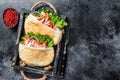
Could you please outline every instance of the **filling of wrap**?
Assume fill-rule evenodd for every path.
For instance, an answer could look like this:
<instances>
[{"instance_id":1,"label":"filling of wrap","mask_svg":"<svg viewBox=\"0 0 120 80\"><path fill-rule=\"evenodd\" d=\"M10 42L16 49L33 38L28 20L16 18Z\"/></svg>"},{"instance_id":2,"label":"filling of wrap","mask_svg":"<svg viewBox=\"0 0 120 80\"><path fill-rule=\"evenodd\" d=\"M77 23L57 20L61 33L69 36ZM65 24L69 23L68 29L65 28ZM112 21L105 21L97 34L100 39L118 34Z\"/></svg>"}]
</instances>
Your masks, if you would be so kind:
<instances>
[{"instance_id":1,"label":"filling of wrap","mask_svg":"<svg viewBox=\"0 0 120 80\"><path fill-rule=\"evenodd\" d=\"M67 27L67 22L62 18L57 15L58 14L53 13L45 8L42 8L42 9L38 11L38 12L33 14L41 23L55 30L60 30L64 28L66 25Z\"/></svg>"},{"instance_id":2,"label":"filling of wrap","mask_svg":"<svg viewBox=\"0 0 120 80\"><path fill-rule=\"evenodd\" d=\"M31 47L39 48L43 47L44 48L48 47L52 47L54 43L53 38L52 40L49 36L45 35L35 34L33 32L29 32L21 38L21 42L20 43L26 46Z\"/></svg>"}]
</instances>

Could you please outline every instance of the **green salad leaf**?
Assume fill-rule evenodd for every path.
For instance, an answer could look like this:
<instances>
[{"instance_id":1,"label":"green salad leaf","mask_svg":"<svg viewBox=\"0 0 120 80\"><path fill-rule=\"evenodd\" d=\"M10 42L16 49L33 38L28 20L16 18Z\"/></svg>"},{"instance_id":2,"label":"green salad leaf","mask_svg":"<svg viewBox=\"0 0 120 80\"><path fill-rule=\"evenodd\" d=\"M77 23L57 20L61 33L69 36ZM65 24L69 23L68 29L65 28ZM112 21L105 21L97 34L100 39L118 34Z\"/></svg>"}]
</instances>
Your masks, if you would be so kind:
<instances>
[{"instance_id":1,"label":"green salad leaf","mask_svg":"<svg viewBox=\"0 0 120 80\"><path fill-rule=\"evenodd\" d=\"M53 38L52 40L49 36L45 35L37 34L35 34L32 32L27 32L29 33L25 34L31 37L35 37L42 43L45 41L47 41L47 47L52 47L54 44ZM21 39L20 43L23 44L24 40L23 42L25 36L24 34L23 38L22 36Z\"/></svg>"},{"instance_id":2,"label":"green salad leaf","mask_svg":"<svg viewBox=\"0 0 120 80\"><path fill-rule=\"evenodd\" d=\"M40 16L40 15L39 11L38 13L34 13L33 15L36 16Z\"/></svg>"},{"instance_id":3,"label":"green salad leaf","mask_svg":"<svg viewBox=\"0 0 120 80\"><path fill-rule=\"evenodd\" d=\"M49 9L48 11L44 6L42 9L37 12L39 13L35 13L32 15L36 16L40 16L42 12L48 12L50 16L50 20L60 29L62 29L66 26L68 25L66 21L57 14L56 13L52 13Z\"/></svg>"},{"instance_id":4,"label":"green salad leaf","mask_svg":"<svg viewBox=\"0 0 120 80\"><path fill-rule=\"evenodd\" d=\"M29 37L36 36L33 32L28 32L27 35L31 36Z\"/></svg>"}]
</instances>

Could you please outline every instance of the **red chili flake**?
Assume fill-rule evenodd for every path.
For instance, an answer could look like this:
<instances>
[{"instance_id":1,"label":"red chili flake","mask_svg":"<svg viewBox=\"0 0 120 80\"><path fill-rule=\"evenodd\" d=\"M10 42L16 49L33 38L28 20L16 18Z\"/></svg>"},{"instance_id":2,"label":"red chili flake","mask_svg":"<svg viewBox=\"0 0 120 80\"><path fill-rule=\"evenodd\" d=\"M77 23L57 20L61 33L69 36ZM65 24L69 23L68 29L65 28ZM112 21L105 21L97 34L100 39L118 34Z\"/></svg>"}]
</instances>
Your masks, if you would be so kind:
<instances>
[{"instance_id":1,"label":"red chili flake","mask_svg":"<svg viewBox=\"0 0 120 80\"><path fill-rule=\"evenodd\" d=\"M16 25L17 23L18 18L18 14L17 14L16 10L15 10L11 8L6 10L5 11L3 17L4 22L8 27L12 27Z\"/></svg>"}]
</instances>

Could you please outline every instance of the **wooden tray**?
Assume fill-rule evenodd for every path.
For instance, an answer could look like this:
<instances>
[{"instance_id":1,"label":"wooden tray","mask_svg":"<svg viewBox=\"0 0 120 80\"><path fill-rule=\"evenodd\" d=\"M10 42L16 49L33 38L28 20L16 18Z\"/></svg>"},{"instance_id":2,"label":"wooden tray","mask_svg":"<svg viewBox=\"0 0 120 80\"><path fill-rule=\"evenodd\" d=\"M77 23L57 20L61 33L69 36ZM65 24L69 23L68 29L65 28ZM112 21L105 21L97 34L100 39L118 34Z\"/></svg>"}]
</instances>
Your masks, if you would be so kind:
<instances>
[{"instance_id":1,"label":"wooden tray","mask_svg":"<svg viewBox=\"0 0 120 80\"><path fill-rule=\"evenodd\" d=\"M41 2L40 2L36 4L30 9L32 10L30 11L28 10L23 9L23 10L20 15L20 17L18 29L18 36L16 42L16 47L14 55L12 62L12 65L13 69L17 70L21 70L27 72L39 74L44 74L49 76L53 76L57 74L59 71L60 73L61 60L63 59L61 59L63 54L65 43L64 45L65 42L66 36L64 33L62 39L60 43L58 45L54 46L55 54L54 61L50 64L53 68L53 69L49 71L45 71L44 68L45 67L36 67L26 66L24 67L19 65L20 60L19 56L18 47L21 36L25 35L24 34L24 27L25 15L32 12L31 11L33 11L34 11L35 7L39 5ZM53 11L56 13L57 12L55 8L52 6ZM50 7L51 7L50 3L49 6ZM42 3L44 3L43 1Z\"/></svg>"}]
</instances>

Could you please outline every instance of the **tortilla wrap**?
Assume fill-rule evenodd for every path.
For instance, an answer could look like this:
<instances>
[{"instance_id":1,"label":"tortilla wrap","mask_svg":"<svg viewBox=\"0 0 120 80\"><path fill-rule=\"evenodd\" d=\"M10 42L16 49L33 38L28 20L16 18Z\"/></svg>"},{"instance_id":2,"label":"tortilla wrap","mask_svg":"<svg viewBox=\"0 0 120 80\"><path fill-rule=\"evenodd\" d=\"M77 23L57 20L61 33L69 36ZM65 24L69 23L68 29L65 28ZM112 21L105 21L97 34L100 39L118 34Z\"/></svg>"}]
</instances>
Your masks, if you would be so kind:
<instances>
[{"instance_id":1,"label":"tortilla wrap","mask_svg":"<svg viewBox=\"0 0 120 80\"><path fill-rule=\"evenodd\" d=\"M52 63L52 62L54 58L54 51L53 47L49 48L40 48L28 47L22 44L19 44L19 55L20 59L26 63L27 65L34 66L46 66Z\"/></svg>"},{"instance_id":2,"label":"tortilla wrap","mask_svg":"<svg viewBox=\"0 0 120 80\"><path fill-rule=\"evenodd\" d=\"M54 45L58 44L60 41L62 37L62 32L59 30L55 30L43 24L38 20L37 19L36 17L31 14L26 18L25 23L25 25L24 26L26 34L28 32L39 33L37 34L47 35L51 37L54 41Z\"/></svg>"}]
</instances>

